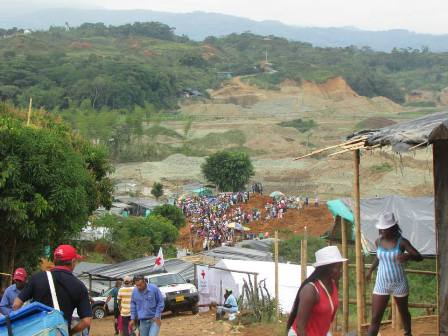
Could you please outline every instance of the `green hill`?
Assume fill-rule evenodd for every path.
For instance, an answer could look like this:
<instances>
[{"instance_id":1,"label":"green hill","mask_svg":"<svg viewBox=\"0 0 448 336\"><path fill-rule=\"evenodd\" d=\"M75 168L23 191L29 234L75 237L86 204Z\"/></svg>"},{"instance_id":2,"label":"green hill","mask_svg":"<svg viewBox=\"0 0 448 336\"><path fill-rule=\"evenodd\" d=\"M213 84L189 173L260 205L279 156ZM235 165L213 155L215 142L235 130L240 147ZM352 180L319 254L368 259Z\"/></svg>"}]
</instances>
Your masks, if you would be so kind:
<instances>
[{"instance_id":1,"label":"green hill","mask_svg":"<svg viewBox=\"0 0 448 336\"><path fill-rule=\"evenodd\" d=\"M190 88L203 92L220 84L219 72L231 72L235 75L258 75L253 82L273 88L285 79L323 81L334 76L343 76L358 94L369 96L385 96L399 103L403 102L405 93L418 88L439 89L448 86L448 54L432 53L427 50L395 50L390 53L374 52L366 48L317 48L306 43L292 42L282 38L257 36L249 33L231 35L221 38L211 37L200 43L175 35L170 27L154 22L113 27L102 24L84 24L68 31L60 27L53 27L46 31L25 34L10 30L0 44L0 98L24 106L32 95L36 107L42 106L49 110L83 106L98 110L103 108L133 110L135 106L152 105L156 110L176 108L176 103L183 89ZM272 72L268 74L263 72L263 61L267 51Z\"/></svg>"}]
</instances>

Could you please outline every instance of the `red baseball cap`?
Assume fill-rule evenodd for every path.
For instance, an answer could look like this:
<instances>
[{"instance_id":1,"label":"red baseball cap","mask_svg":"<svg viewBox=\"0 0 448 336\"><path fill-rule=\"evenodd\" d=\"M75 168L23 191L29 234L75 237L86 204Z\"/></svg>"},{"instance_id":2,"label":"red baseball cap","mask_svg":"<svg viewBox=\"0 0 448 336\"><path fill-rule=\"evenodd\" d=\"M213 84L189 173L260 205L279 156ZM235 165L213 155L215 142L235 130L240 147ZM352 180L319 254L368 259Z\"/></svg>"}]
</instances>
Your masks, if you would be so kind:
<instances>
[{"instance_id":1,"label":"red baseball cap","mask_svg":"<svg viewBox=\"0 0 448 336\"><path fill-rule=\"evenodd\" d=\"M74 259L82 259L83 257L77 253L76 249L73 246L69 245L60 245L55 249L54 254L54 260L65 261L70 261Z\"/></svg>"},{"instance_id":2,"label":"red baseball cap","mask_svg":"<svg viewBox=\"0 0 448 336\"><path fill-rule=\"evenodd\" d=\"M24 281L25 281L27 277L27 273L25 269L23 268L17 268L14 273L13 278L13 280Z\"/></svg>"}]
</instances>

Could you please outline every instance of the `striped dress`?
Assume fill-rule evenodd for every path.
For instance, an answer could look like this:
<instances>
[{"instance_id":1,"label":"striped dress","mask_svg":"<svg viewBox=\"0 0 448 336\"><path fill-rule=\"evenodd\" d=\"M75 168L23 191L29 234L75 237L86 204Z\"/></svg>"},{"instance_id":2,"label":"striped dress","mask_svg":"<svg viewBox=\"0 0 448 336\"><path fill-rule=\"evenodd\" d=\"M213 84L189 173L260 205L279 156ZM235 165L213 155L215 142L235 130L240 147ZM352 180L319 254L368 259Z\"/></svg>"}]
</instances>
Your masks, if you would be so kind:
<instances>
[{"instance_id":1,"label":"striped dress","mask_svg":"<svg viewBox=\"0 0 448 336\"><path fill-rule=\"evenodd\" d=\"M379 261L379 265L373 294L380 295L393 295L396 297L404 297L408 295L409 291L408 282L405 273L404 264L397 262L397 256L403 252L400 250L401 236L397 241L397 243L395 247L391 249L385 249L379 243L377 250L377 257Z\"/></svg>"}]
</instances>

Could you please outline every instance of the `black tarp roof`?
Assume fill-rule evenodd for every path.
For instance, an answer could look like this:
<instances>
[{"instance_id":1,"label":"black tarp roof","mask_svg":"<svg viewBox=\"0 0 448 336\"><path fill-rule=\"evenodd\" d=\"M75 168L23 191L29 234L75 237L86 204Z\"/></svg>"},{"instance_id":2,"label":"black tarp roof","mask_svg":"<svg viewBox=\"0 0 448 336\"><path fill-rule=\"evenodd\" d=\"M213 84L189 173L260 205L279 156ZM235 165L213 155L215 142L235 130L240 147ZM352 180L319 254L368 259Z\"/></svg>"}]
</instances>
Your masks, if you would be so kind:
<instances>
[{"instance_id":1,"label":"black tarp roof","mask_svg":"<svg viewBox=\"0 0 448 336\"><path fill-rule=\"evenodd\" d=\"M353 134L347 137L349 140L364 136L368 136L365 142L368 146L380 145L382 146L391 145L395 151L400 152L405 151L414 146L421 144L427 143L429 144L436 140L448 140L448 112L440 112L409 121L399 123L376 130L364 130Z\"/></svg>"}]
</instances>

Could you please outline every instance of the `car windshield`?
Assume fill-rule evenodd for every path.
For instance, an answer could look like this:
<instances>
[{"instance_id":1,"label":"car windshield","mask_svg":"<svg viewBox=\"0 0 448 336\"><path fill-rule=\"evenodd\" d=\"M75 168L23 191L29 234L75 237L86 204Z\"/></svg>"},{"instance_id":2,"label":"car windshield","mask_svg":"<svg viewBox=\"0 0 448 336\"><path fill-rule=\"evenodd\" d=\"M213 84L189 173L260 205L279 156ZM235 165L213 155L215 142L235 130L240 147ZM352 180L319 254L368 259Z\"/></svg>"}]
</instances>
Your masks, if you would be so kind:
<instances>
[{"instance_id":1,"label":"car windshield","mask_svg":"<svg viewBox=\"0 0 448 336\"><path fill-rule=\"evenodd\" d=\"M107 297L110 295L111 295L111 293L113 289L113 287L103 293L102 296Z\"/></svg>"},{"instance_id":2,"label":"car windshield","mask_svg":"<svg viewBox=\"0 0 448 336\"><path fill-rule=\"evenodd\" d=\"M149 282L159 287L164 286L166 286L178 284L185 284L186 282L180 275L176 274L167 274L165 275L149 278Z\"/></svg>"}]
</instances>

